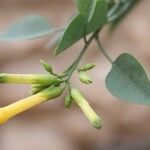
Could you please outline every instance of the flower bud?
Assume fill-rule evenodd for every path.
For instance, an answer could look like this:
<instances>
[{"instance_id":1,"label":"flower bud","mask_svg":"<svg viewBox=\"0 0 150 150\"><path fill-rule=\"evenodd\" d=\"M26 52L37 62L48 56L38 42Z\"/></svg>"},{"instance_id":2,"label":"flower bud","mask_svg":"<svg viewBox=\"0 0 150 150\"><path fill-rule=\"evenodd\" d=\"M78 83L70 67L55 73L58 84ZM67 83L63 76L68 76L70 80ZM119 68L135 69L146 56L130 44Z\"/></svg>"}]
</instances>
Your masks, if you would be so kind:
<instances>
[{"instance_id":1,"label":"flower bud","mask_svg":"<svg viewBox=\"0 0 150 150\"><path fill-rule=\"evenodd\" d=\"M65 108L69 109L71 105L73 100L71 96L72 95L68 95L67 97L66 95L65 102Z\"/></svg>"},{"instance_id":2,"label":"flower bud","mask_svg":"<svg viewBox=\"0 0 150 150\"><path fill-rule=\"evenodd\" d=\"M88 63L90 64L86 64L79 68L79 71L86 71L91 69L95 67L96 65L96 63Z\"/></svg>"},{"instance_id":3,"label":"flower bud","mask_svg":"<svg viewBox=\"0 0 150 150\"><path fill-rule=\"evenodd\" d=\"M37 88L32 88L31 91L32 96L33 95L41 91L41 89Z\"/></svg>"},{"instance_id":4,"label":"flower bud","mask_svg":"<svg viewBox=\"0 0 150 150\"><path fill-rule=\"evenodd\" d=\"M78 76L79 74L79 80L83 83L87 84L91 84L92 82L91 78L87 75L85 71L79 71Z\"/></svg>"},{"instance_id":5,"label":"flower bud","mask_svg":"<svg viewBox=\"0 0 150 150\"><path fill-rule=\"evenodd\" d=\"M50 100L60 96L62 94L63 90L62 88L58 87L51 87L49 88L48 88L34 95L21 100L11 104L5 107L1 108L0 109L0 124L2 124L6 122L7 120L20 113L23 112L28 109L32 107L48 100Z\"/></svg>"},{"instance_id":6,"label":"flower bud","mask_svg":"<svg viewBox=\"0 0 150 150\"><path fill-rule=\"evenodd\" d=\"M40 61L42 64L45 70L50 73L53 74L52 67L51 65L41 60Z\"/></svg>"},{"instance_id":7,"label":"flower bud","mask_svg":"<svg viewBox=\"0 0 150 150\"><path fill-rule=\"evenodd\" d=\"M34 88L38 88L43 89L47 87L48 86L45 86L41 84L32 84L31 87Z\"/></svg>"},{"instance_id":8,"label":"flower bud","mask_svg":"<svg viewBox=\"0 0 150 150\"><path fill-rule=\"evenodd\" d=\"M48 88L50 86L46 86L39 84L32 84L31 87L31 91L30 91L32 95L33 95L43 90L44 89Z\"/></svg>"},{"instance_id":9,"label":"flower bud","mask_svg":"<svg viewBox=\"0 0 150 150\"><path fill-rule=\"evenodd\" d=\"M73 99L82 110L93 126L98 129L101 128L101 120L93 110L82 94L81 94L79 90L75 89L72 89L71 91L71 95Z\"/></svg>"}]
</instances>

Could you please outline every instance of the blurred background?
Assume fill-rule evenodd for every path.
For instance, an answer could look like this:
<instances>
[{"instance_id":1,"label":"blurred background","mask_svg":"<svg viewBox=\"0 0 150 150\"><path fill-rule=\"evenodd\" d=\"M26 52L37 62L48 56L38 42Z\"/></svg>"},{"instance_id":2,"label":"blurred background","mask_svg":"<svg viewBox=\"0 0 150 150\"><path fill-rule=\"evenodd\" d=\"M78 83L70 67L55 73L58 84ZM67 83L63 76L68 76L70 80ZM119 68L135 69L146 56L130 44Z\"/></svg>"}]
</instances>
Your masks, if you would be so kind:
<instances>
[{"instance_id":1,"label":"blurred background","mask_svg":"<svg viewBox=\"0 0 150 150\"><path fill-rule=\"evenodd\" d=\"M98 50L95 43L93 42L81 62L81 65L87 63L94 62L98 63L97 67L90 72L90 75L93 79L93 84L89 86L80 84L75 73L72 79L72 85L81 89L94 109L101 117L103 121L103 129L97 130L92 127L79 108L74 105L68 112L64 107L64 100L65 94L63 95L57 100L45 103L23 113L15 117L5 124L0 126L0 150L34 150L91 150L150 150L150 107L149 107L123 102L112 96L105 87L105 78L111 67L109 63ZM6 42L0 42L0 72L15 73L44 73L39 60L41 59L49 62L54 67L56 72L60 72L62 71L71 64L80 51L83 45L82 41L79 42L60 55L55 57L53 54L54 49L48 47L53 36L48 36L42 38L28 41ZM103 31L101 37L104 46L108 49L110 55L114 60L121 52L128 52L135 56L143 65L145 68L147 73L150 74L150 51L149 47L150 43L150 0L142 0L134 8L110 35L108 26ZM75 0L0 0L0 32L4 31L13 23L20 18L30 14L37 14L46 17L51 24L56 27L61 27L67 24L70 17L75 11ZM0 105L4 106L28 96L30 88L28 86L18 85L0 85Z\"/></svg>"}]
</instances>

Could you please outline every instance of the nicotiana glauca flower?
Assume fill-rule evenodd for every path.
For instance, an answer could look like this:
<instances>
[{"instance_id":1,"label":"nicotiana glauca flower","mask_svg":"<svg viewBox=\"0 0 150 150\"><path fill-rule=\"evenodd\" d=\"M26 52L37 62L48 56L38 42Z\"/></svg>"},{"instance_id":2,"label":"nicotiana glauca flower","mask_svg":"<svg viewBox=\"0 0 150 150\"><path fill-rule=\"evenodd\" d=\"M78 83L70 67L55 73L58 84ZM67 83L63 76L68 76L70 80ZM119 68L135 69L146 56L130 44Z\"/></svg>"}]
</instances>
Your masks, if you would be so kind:
<instances>
[{"instance_id":1,"label":"nicotiana glauca flower","mask_svg":"<svg viewBox=\"0 0 150 150\"><path fill-rule=\"evenodd\" d=\"M46 74L9 74L3 73L1 74L0 75L0 83L10 83L25 84L38 84L47 85L51 85L57 82L61 82L61 80L57 77L53 75L49 74L44 75Z\"/></svg>"},{"instance_id":2,"label":"nicotiana glauca flower","mask_svg":"<svg viewBox=\"0 0 150 150\"><path fill-rule=\"evenodd\" d=\"M33 107L34 106L46 101L49 100L59 97L62 94L63 90L61 87L50 87L34 95L21 100L11 104L2 108L0 108L0 124L3 124L4 123L11 118L20 113L28 109Z\"/></svg>"},{"instance_id":3,"label":"nicotiana glauca flower","mask_svg":"<svg viewBox=\"0 0 150 150\"><path fill-rule=\"evenodd\" d=\"M82 110L93 126L98 129L101 128L101 120L93 110L82 94L80 92L78 89L72 89L71 91L71 95L73 99L78 105Z\"/></svg>"}]
</instances>

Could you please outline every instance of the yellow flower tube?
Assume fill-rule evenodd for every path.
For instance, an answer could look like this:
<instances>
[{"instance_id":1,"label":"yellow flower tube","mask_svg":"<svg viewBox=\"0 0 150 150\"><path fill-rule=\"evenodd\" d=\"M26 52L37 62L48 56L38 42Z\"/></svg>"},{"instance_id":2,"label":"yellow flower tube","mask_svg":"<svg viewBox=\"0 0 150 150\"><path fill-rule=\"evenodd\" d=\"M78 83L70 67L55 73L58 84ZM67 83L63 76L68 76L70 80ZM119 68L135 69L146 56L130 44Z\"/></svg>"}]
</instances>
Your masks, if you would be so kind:
<instances>
[{"instance_id":1,"label":"yellow flower tube","mask_svg":"<svg viewBox=\"0 0 150 150\"><path fill-rule=\"evenodd\" d=\"M93 126L98 129L101 128L101 120L93 110L82 94L80 92L78 89L72 89L71 91L71 95L73 99L79 106L82 110Z\"/></svg>"},{"instance_id":2,"label":"yellow flower tube","mask_svg":"<svg viewBox=\"0 0 150 150\"><path fill-rule=\"evenodd\" d=\"M55 76L50 74L13 74L1 73L0 76L0 83L9 83L24 84L38 84L47 85L51 85L57 82L61 82L62 81Z\"/></svg>"},{"instance_id":3,"label":"yellow flower tube","mask_svg":"<svg viewBox=\"0 0 150 150\"><path fill-rule=\"evenodd\" d=\"M2 124L6 122L7 120L20 113L32 107L48 100L53 99L61 95L63 91L63 89L59 87L51 87L49 88L48 88L34 95L21 100L11 104L2 108L0 108L0 124Z\"/></svg>"}]
</instances>

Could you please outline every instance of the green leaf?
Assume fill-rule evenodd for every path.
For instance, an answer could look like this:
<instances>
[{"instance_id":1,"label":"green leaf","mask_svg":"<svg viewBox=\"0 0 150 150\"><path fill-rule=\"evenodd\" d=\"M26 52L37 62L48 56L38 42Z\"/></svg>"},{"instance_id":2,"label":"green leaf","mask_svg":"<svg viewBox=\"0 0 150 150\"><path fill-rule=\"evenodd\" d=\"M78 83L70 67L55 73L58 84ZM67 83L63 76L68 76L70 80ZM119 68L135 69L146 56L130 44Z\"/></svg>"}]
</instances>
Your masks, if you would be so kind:
<instances>
[{"instance_id":1,"label":"green leaf","mask_svg":"<svg viewBox=\"0 0 150 150\"><path fill-rule=\"evenodd\" d=\"M84 17L80 14L78 14L72 21L67 28L64 33L55 51L55 54L58 54L74 44L82 38L84 37L85 33L85 21ZM101 27L105 24L106 24L107 20L107 2L106 4L105 0L96 0L96 5L94 10L93 15L90 22L87 24L86 29L87 27L86 34L93 32Z\"/></svg>"},{"instance_id":2,"label":"green leaf","mask_svg":"<svg viewBox=\"0 0 150 150\"><path fill-rule=\"evenodd\" d=\"M113 64L111 71L109 73L106 78L106 85L110 92L115 96L125 101L135 103L146 105L150 105L150 82L146 74L146 73L141 65L134 57L129 54L124 53L126 54L121 54L115 61Z\"/></svg>"},{"instance_id":3,"label":"green leaf","mask_svg":"<svg viewBox=\"0 0 150 150\"><path fill-rule=\"evenodd\" d=\"M67 28L64 33L60 41L59 42L57 48L56 46L55 54L57 54L61 52L75 43L83 37L84 33L84 21L81 15L77 15Z\"/></svg>"},{"instance_id":4,"label":"green leaf","mask_svg":"<svg viewBox=\"0 0 150 150\"><path fill-rule=\"evenodd\" d=\"M4 34L0 35L0 40L24 40L36 38L47 35L53 32L54 30L49 24L47 20L44 18L40 16L36 15L31 15L27 16L23 18L19 21L10 27Z\"/></svg>"},{"instance_id":5,"label":"green leaf","mask_svg":"<svg viewBox=\"0 0 150 150\"><path fill-rule=\"evenodd\" d=\"M98 0L76 0L77 4L77 6L79 13L88 21L86 22L90 22L91 19L93 15L97 1Z\"/></svg>"},{"instance_id":6,"label":"green leaf","mask_svg":"<svg viewBox=\"0 0 150 150\"><path fill-rule=\"evenodd\" d=\"M87 26L87 33L93 32L94 31L105 25L107 22L107 4L105 0L95 0L97 1L95 7L94 6L94 11L89 23Z\"/></svg>"}]
</instances>

